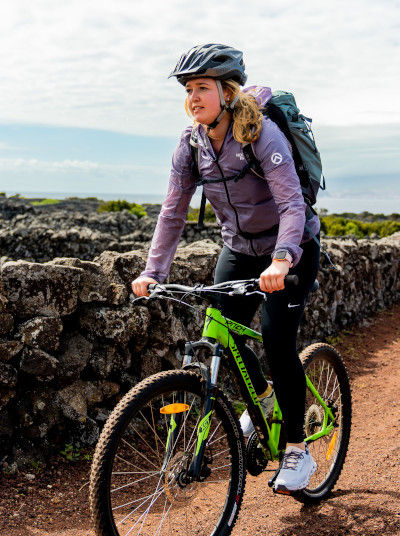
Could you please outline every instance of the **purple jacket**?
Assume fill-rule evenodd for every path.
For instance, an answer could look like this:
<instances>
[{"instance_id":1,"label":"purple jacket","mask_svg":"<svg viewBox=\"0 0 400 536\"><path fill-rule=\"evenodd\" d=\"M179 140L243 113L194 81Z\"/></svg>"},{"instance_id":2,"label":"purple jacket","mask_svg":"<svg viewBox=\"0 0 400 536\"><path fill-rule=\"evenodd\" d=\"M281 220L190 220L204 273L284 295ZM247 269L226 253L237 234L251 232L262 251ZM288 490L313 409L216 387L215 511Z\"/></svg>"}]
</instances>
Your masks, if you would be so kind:
<instances>
[{"instance_id":1,"label":"purple jacket","mask_svg":"<svg viewBox=\"0 0 400 536\"><path fill-rule=\"evenodd\" d=\"M253 143L253 150L263 169L265 179L261 179L250 172L236 182L232 181L226 182L231 204L236 208L241 231L255 233L269 229L279 224L278 235L257 237L250 240L240 235L234 211L228 202L224 182L204 184L204 192L213 208L222 231L223 242L232 250L254 256L272 254L278 249L286 249L292 254L294 266L298 263L302 253L300 244L310 239L308 232L304 230L305 220L305 205L292 156L289 142L273 121L264 117L261 133L257 141ZM163 282L167 276L183 230L190 201L195 191L195 180L191 173L192 156L189 143L192 125L184 130L173 156L168 192L160 213L149 252L146 267L142 274ZM234 140L231 123L218 156L218 163L226 178L242 170L246 163L241 144ZM199 170L202 178L220 178L221 174L216 162L216 155L202 125L197 125L199 149ZM247 88L254 93L261 107L271 96L270 88ZM316 235L321 225L316 215L307 223Z\"/></svg>"}]
</instances>

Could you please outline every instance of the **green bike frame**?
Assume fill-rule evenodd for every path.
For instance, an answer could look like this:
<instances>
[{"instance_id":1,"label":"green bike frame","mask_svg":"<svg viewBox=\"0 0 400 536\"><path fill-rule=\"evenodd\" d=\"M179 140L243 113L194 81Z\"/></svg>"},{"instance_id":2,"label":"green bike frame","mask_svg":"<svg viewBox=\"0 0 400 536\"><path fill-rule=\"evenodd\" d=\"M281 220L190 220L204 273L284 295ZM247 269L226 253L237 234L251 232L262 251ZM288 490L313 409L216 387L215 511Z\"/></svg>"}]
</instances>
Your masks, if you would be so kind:
<instances>
[{"instance_id":1,"label":"green bike frame","mask_svg":"<svg viewBox=\"0 0 400 536\"><path fill-rule=\"evenodd\" d=\"M206 311L206 316L201 340L194 343L188 343L182 368L192 368L191 356L194 347L207 346L215 349L210 368L210 376L206 390L203 417L199 423L197 433L197 442L194 456L190 468L190 473L193 478L200 478L204 451L207 441L217 388L217 378L219 366L219 361L223 348L231 350L226 353L230 369L236 377L242 397L245 403L265 454L268 460L278 460L286 445L280 443L282 419L282 414L277 400L274 407L271 426L264 415L251 379L239 351L231 334L234 333L257 341L262 342L261 334L239 323L224 317L218 309L209 306ZM324 417L320 431L306 438L308 444L330 433L334 427L335 418L332 411L324 401L306 374L306 384L324 411ZM182 419L182 414L175 414L171 416L166 458L173 456L173 448L179 429L177 423Z\"/></svg>"}]
</instances>

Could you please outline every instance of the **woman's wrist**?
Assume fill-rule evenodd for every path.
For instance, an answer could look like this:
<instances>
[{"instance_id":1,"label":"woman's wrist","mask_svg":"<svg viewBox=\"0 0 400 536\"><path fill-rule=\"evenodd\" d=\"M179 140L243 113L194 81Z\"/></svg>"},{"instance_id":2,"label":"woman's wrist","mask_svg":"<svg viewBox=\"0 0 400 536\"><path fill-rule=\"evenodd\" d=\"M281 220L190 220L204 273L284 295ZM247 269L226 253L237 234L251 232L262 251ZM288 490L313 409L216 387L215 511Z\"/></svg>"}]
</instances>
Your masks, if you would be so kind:
<instances>
[{"instance_id":1,"label":"woman's wrist","mask_svg":"<svg viewBox=\"0 0 400 536\"><path fill-rule=\"evenodd\" d=\"M292 256L287 250L283 249L279 249L274 252L272 259L273 262L286 262L289 264L289 268L293 266L293 258Z\"/></svg>"},{"instance_id":2,"label":"woman's wrist","mask_svg":"<svg viewBox=\"0 0 400 536\"><path fill-rule=\"evenodd\" d=\"M289 260L285 259L275 259L275 257L272 261L275 265L279 266L289 265L290 268L292 265L292 264Z\"/></svg>"}]
</instances>

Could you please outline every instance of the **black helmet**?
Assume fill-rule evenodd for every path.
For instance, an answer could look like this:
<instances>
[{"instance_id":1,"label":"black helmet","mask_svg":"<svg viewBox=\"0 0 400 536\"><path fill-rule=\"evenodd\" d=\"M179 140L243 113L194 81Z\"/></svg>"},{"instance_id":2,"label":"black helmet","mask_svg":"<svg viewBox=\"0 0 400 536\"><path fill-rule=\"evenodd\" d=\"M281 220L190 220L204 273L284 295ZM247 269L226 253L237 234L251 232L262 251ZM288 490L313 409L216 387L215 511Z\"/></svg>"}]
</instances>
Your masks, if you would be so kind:
<instances>
[{"instance_id":1,"label":"black helmet","mask_svg":"<svg viewBox=\"0 0 400 536\"><path fill-rule=\"evenodd\" d=\"M232 79L236 81L241 85L245 84L247 77L243 60L243 55L241 51L225 45L219 44L207 44L193 47L186 53L182 55L173 71L168 77L176 76L178 81L184 86L189 79L201 77L208 77L221 80Z\"/></svg>"}]
</instances>

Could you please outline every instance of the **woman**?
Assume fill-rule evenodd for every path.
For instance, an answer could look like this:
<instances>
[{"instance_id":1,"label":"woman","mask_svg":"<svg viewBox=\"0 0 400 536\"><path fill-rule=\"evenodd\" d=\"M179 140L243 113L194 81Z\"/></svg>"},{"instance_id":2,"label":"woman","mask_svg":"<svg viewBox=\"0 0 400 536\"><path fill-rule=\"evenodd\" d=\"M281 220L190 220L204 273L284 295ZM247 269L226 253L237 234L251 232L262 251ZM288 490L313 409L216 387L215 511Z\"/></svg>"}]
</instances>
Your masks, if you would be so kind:
<instances>
[{"instance_id":1,"label":"woman","mask_svg":"<svg viewBox=\"0 0 400 536\"><path fill-rule=\"evenodd\" d=\"M259 277L261 290L271 294L262 307L262 335L267 358L273 381L273 390L264 377L257 357L242 341L237 340L266 415L273 409L275 393L282 411L288 440L280 472L275 482L275 491L292 491L305 488L316 469L316 465L304 442L305 375L296 350L297 331L309 291L315 279L319 264L319 246L305 231L305 205L288 141L271 119L264 118L260 111L271 95L269 88L250 88L240 91L247 78L241 52L226 45L209 44L195 47L181 57L171 76L176 76L187 92L185 108L194 119L194 125L185 129L174 153L167 197L159 216L145 270L132 284L133 291L139 296L147 295L147 284L163 281L167 276L185 223L188 207L195 188L190 142L197 145L199 173L204 181L204 193L212 205L222 230L224 245L216 267L215 282ZM249 326L259 303L257 299L238 297L225 299L220 303L224 315ZM207 182L207 179L230 177L240 172L246 163L242 148L243 143L252 143L253 152L260 163L265 178L261 179L249 170L239 181ZM300 284L294 289L284 289L284 278L290 270L299 276ZM240 420L245 436L255 429L246 410ZM319 231L319 220L316 216L307 224L316 235Z\"/></svg>"}]
</instances>

